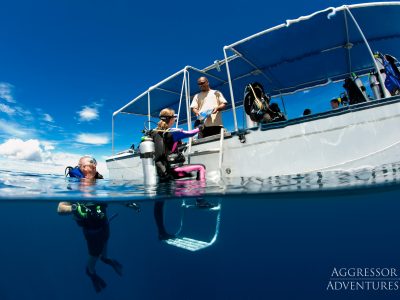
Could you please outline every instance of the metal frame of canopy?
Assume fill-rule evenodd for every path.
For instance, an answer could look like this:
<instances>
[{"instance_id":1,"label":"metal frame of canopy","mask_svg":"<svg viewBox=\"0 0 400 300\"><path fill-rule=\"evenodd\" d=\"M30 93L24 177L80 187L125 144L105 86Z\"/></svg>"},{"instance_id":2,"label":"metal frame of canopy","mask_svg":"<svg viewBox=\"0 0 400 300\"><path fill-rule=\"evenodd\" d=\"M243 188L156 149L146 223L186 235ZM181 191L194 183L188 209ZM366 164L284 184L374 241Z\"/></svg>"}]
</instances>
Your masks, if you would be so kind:
<instances>
[{"instance_id":1,"label":"metal frame of canopy","mask_svg":"<svg viewBox=\"0 0 400 300\"><path fill-rule=\"evenodd\" d=\"M147 116L150 123L152 117L158 117L159 110L168 106L178 105L178 118L176 124L187 122L189 131L191 128L191 119L190 102L191 96L190 85L190 73L194 73L200 76L206 76L211 81L217 82L221 85L228 85L226 76L226 72L221 72L220 67L225 64L225 60L216 61L211 65L203 69L198 69L191 66L187 66L161 81L155 85L150 87L144 92L113 113L112 118L112 153L114 156L114 145L115 117L119 114L131 114L139 116ZM156 91L165 92L165 95L176 95L176 100L174 100L170 103L156 109L152 110L152 99L151 95ZM147 113L141 113L129 112L128 109L133 105L141 101L147 103ZM180 91L176 91L169 89L163 88L163 85L181 76L183 77L179 87ZM186 118L181 118L181 109L183 100L185 101L186 107ZM228 62L236 57L228 58ZM216 76L219 74L224 76Z\"/></svg>"},{"instance_id":2,"label":"metal frame of canopy","mask_svg":"<svg viewBox=\"0 0 400 300\"><path fill-rule=\"evenodd\" d=\"M293 20L288 20L282 24L263 31L236 42L223 48L227 75L229 86L229 90L233 112L234 126L236 132L238 128L235 105L235 96L234 96L232 75L230 69L230 64L238 63L238 60L243 61L251 67L248 75L255 72L269 79L267 74L265 74L266 66L263 71L260 65L258 66L249 59L240 51L234 48L240 46L244 47L243 45L272 32L286 28L294 24L309 20L316 16L326 13L326 17L330 19L335 16L337 12L343 11L345 15L344 19L347 37L347 44L340 47L348 50L348 59L350 60L350 49L354 46L350 43L349 36L349 26L347 20L347 15L351 18L368 51L374 66L377 71L381 86L383 86L383 80L373 54L372 50L364 33L351 11L353 9L378 6L399 6L400 2L377 2L373 3L369 3L352 5L344 5L337 8L331 7L314 13L307 16L303 16ZM292 87L290 92L287 93L279 91L281 95L293 93L303 89L312 87L311 83L316 81L311 81L301 87ZM237 57L233 62L229 61L228 58L228 51L233 52ZM325 84L329 83L332 79L328 78ZM349 62L349 69L351 69L351 60ZM356 71L361 73L361 69ZM386 94L385 90L385 96L391 96ZM336 81L340 80L338 77ZM323 84L321 81L319 85ZM246 76L242 74L241 76Z\"/></svg>"},{"instance_id":3,"label":"metal frame of canopy","mask_svg":"<svg viewBox=\"0 0 400 300\"><path fill-rule=\"evenodd\" d=\"M187 66L148 89L120 109L114 112L112 118L112 151L114 155L114 119L119 113L147 116L149 121L153 117L157 117L159 110L172 105L178 111L180 123L188 122L188 129L191 129L191 119L190 104L191 92L190 87L192 82L190 76L191 71L206 76L215 82L210 84L213 88L221 90L229 102L229 96L233 114L234 130L238 132L238 124L236 108L241 105L242 99L236 101L234 96L239 94L245 85L262 77L264 72L236 48L269 34L273 34L279 30L291 30L297 24L307 24L320 17L319 21L325 20L325 18L335 20L335 15L339 12L344 12L344 19L343 36L338 36L343 39L343 44L330 44L325 48L314 48L317 52L306 53L310 56L313 55L317 56L321 54L334 52L333 50L343 49L347 55L347 69L340 69L338 73L330 76L326 73L324 79L313 77L307 77L308 81L297 84L290 82L281 88L274 90L265 89L273 98L294 93L303 90L329 84L331 82L341 81L353 71L362 76L372 69L372 65L377 69L371 48L366 37L351 10L361 8L378 6L382 7L389 6L400 6L400 2L378 2L337 7L332 7L292 20L288 20L282 24L260 32L227 46L223 47L224 58L201 70L193 67ZM355 70L352 66L350 50L359 51L361 45L366 45L368 56L363 52L363 58L370 57L371 61L368 65L359 64ZM393 35L374 36L374 43L393 39L399 39L400 35L397 26ZM358 38L355 42L349 39L349 31L348 16L352 21L352 34L358 34ZM247 72L233 74L232 71L237 67L244 67ZM181 106L184 99L186 104L186 111L182 114ZM173 82L178 76L182 76L181 82ZM163 95L174 96L166 101ZM295 53L301 55L295 59L304 59L300 53ZM167 89L168 84L176 90ZM158 102L164 106L152 105ZM380 82L382 83L382 79L378 71ZM129 107L137 111L129 111ZM156 92L165 92L161 95ZM341 21L337 17L336 22Z\"/></svg>"},{"instance_id":4,"label":"metal frame of canopy","mask_svg":"<svg viewBox=\"0 0 400 300\"><path fill-rule=\"evenodd\" d=\"M183 74L183 79L182 88L179 100L179 103L181 103L183 94L183 88L184 90L186 76L184 75L185 73L186 68L182 69L151 87L125 105L121 108L114 112L112 116L112 153L114 156L114 149L115 151L114 145L115 117L120 113L137 115L138 116L148 116L148 120L150 123L152 117L151 112L151 97L150 95L152 91L156 89L164 83L182 74ZM147 114L133 113L125 112L123 111L130 106L146 96L147 94ZM172 91L169 92L173 93Z\"/></svg>"}]
</instances>

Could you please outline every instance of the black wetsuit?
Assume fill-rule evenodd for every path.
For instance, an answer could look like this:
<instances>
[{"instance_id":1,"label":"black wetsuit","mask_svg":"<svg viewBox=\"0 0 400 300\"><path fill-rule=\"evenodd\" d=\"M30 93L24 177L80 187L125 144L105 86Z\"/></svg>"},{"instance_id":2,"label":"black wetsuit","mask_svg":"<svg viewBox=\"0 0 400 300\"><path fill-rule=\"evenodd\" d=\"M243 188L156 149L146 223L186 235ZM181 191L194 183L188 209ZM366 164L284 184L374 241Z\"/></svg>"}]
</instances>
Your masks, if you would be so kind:
<instances>
[{"instance_id":1,"label":"black wetsuit","mask_svg":"<svg viewBox=\"0 0 400 300\"><path fill-rule=\"evenodd\" d=\"M174 179L170 171L171 170L171 166L168 160L168 157L171 153L172 148L174 143L173 138L171 133L167 132L153 132L152 136L155 146L155 159L154 157L157 173L161 181L170 180L168 179Z\"/></svg>"},{"instance_id":2,"label":"black wetsuit","mask_svg":"<svg viewBox=\"0 0 400 300\"><path fill-rule=\"evenodd\" d=\"M106 245L109 238L110 234L109 222L106 213L106 204L92 203L84 205L91 211L87 213L87 217L84 218L76 213L76 220L79 226L81 226L86 240L89 254L96 257L101 255Z\"/></svg>"}]
</instances>

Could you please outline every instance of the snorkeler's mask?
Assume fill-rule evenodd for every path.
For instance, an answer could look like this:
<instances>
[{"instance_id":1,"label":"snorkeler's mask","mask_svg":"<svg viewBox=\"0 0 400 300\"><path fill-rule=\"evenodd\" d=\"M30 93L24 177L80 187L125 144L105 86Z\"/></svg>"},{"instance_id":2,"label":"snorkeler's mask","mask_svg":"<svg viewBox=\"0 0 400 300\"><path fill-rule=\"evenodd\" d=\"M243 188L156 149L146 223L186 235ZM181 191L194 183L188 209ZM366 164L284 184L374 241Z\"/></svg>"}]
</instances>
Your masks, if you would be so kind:
<instances>
[{"instance_id":1,"label":"snorkeler's mask","mask_svg":"<svg viewBox=\"0 0 400 300\"><path fill-rule=\"evenodd\" d=\"M159 117L161 121L162 120L166 122L169 122L170 119L175 118L175 120L178 116L179 115L175 114L171 116L161 116Z\"/></svg>"},{"instance_id":2,"label":"snorkeler's mask","mask_svg":"<svg viewBox=\"0 0 400 300\"><path fill-rule=\"evenodd\" d=\"M89 155L86 155L82 158L87 158L89 161L89 163L94 165L97 166L97 162L95 158Z\"/></svg>"}]
</instances>

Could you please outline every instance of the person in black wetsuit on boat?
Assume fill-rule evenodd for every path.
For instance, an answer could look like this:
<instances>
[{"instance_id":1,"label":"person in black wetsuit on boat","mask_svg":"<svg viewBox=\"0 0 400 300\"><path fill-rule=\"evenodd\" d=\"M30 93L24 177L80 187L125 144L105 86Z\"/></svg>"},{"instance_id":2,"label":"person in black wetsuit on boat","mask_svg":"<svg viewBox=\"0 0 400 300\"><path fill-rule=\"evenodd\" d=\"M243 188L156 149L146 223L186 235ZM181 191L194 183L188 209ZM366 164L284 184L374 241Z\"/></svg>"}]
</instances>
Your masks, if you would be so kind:
<instances>
[{"instance_id":1,"label":"person in black wetsuit on boat","mask_svg":"<svg viewBox=\"0 0 400 300\"><path fill-rule=\"evenodd\" d=\"M110 235L109 220L106 213L107 204L98 202L73 203L67 202L60 202L56 211L61 215L68 215L72 214L77 222L82 228L87 244L89 256L86 268L86 273L92 281L92 282L97 293L106 287L106 283L96 272L95 267L99 257L102 262L111 266L115 270L118 275L122 276L122 265L114 259L110 259L107 255L107 243ZM101 179L104 177L98 173L96 169L97 163L95 159L89 156L84 156L79 161L79 166L74 168L67 167L68 172L67 176L81 178L81 185L83 188L94 184L96 179Z\"/></svg>"},{"instance_id":2,"label":"person in black wetsuit on boat","mask_svg":"<svg viewBox=\"0 0 400 300\"><path fill-rule=\"evenodd\" d=\"M196 173L196 179L198 180L205 181L205 173L206 173L204 165L198 164L190 165L186 164L185 166L181 160L177 161L174 160L178 154L178 146L181 141L181 139L194 136L202 130L202 127L189 131L184 131L180 129L172 129L175 122L176 117L174 110L165 107L159 114L160 120L158 123L156 128L151 135L155 144L155 163L160 182L166 182L171 180L183 178L192 176L192 173ZM154 215L158 231L159 240L165 240L175 237L166 232L164 225L164 201L156 201L154 208Z\"/></svg>"},{"instance_id":3,"label":"person in black wetsuit on boat","mask_svg":"<svg viewBox=\"0 0 400 300\"><path fill-rule=\"evenodd\" d=\"M161 182L187 177L191 177L191 172L196 172L198 180L205 180L205 169L204 165L198 164L183 164L184 160L184 156L179 154L179 147L182 139L194 136L202 130L202 126L190 131L186 131L176 128L172 128L177 117L173 109L165 108L160 112L159 116L160 120L157 125L156 129L152 131L151 136L154 142L155 150L155 161L157 173Z\"/></svg>"}]
</instances>

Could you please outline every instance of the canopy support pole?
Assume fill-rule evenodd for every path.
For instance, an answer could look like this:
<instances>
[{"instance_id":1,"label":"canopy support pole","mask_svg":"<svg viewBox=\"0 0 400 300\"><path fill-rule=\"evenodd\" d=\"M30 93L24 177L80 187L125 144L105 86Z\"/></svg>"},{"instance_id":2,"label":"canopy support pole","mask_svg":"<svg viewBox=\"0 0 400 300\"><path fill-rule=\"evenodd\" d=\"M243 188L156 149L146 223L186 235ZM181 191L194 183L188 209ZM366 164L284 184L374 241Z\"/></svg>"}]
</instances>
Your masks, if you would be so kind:
<instances>
[{"instance_id":1,"label":"canopy support pole","mask_svg":"<svg viewBox=\"0 0 400 300\"><path fill-rule=\"evenodd\" d=\"M380 72L379 68L377 64L373 53L366 38L361 29L355 18L348 7L346 6L344 6L349 15L352 19L360 34L368 50L374 64L376 72L377 72L379 82L381 86L384 93L385 98L391 96L386 90L385 88L383 79Z\"/></svg>"},{"instance_id":2,"label":"canopy support pole","mask_svg":"<svg viewBox=\"0 0 400 300\"><path fill-rule=\"evenodd\" d=\"M285 104L283 98L282 94L280 94L280 98L282 103L285 115L287 118L287 113Z\"/></svg>"},{"instance_id":3,"label":"canopy support pole","mask_svg":"<svg viewBox=\"0 0 400 300\"><path fill-rule=\"evenodd\" d=\"M227 73L228 79L229 88L230 92L232 108L234 123L234 130L237 131L238 131L238 127L237 120L235 102L231 78L229 66L228 59L226 51L228 48L225 46L223 49Z\"/></svg>"},{"instance_id":4,"label":"canopy support pole","mask_svg":"<svg viewBox=\"0 0 400 300\"><path fill-rule=\"evenodd\" d=\"M115 115L113 113L112 118L112 155L114 155L114 125L115 127L114 123L114 119Z\"/></svg>"},{"instance_id":5,"label":"canopy support pole","mask_svg":"<svg viewBox=\"0 0 400 300\"><path fill-rule=\"evenodd\" d=\"M192 123L191 117L190 100L189 79L189 73L185 67L184 74L184 81L186 97L186 101L187 117L188 122L187 127L188 125L188 130L192 130L192 126L191 121Z\"/></svg>"},{"instance_id":6,"label":"canopy support pole","mask_svg":"<svg viewBox=\"0 0 400 300\"><path fill-rule=\"evenodd\" d=\"M181 90L179 103L177 117L176 124L176 128L178 128L180 114L182 101L183 97L183 94L185 90L184 91L185 85L185 73L182 80L182 85Z\"/></svg>"},{"instance_id":7,"label":"canopy support pole","mask_svg":"<svg viewBox=\"0 0 400 300\"><path fill-rule=\"evenodd\" d=\"M348 60L349 70L349 74L353 73L352 72L352 68L351 53L350 54L352 45L350 43L349 35L348 24L347 17L346 13L344 13L344 17L346 32L346 45Z\"/></svg>"},{"instance_id":8,"label":"canopy support pole","mask_svg":"<svg viewBox=\"0 0 400 300\"><path fill-rule=\"evenodd\" d=\"M151 128L151 113L150 108L151 110L150 105L150 91L148 91L147 95L148 93L148 124L150 130Z\"/></svg>"},{"instance_id":9,"label":"canopy support pole","mask_svg":"<svg viewBox=\"0 0 400 300\"><path fill-rule=\"evenodd\" d=\"M187 120L187 126L189 131L192 130L191 110L190 105L190 82L189 73L187 67L184 70L184 82L186 97ZM188 149L188 154L189 162L187 163L190 163L190 155L192 148L193 137L191 137L189 138Z\"/></svg>"}]
</instances>

